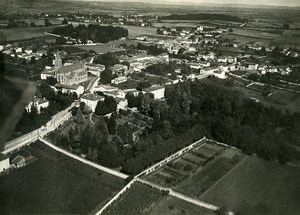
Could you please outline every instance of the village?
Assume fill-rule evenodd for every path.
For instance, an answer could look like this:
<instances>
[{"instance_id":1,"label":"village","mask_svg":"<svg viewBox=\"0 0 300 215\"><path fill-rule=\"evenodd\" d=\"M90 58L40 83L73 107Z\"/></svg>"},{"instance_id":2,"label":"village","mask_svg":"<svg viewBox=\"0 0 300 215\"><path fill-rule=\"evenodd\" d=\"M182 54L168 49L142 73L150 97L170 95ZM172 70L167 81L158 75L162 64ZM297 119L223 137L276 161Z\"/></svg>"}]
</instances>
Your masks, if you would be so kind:
<instances>
[{"instance_id":1,"label":"village","mask_svg":"<svg viewBox=\"0 0 300 215\"><path fill-rule=\"evenodd\" d=\"M292 202L283 208L274 204L280 190L273 178L280 172L299 175L294 169L298 167L297 153L299 116L298 104L300 81L299 77L300 59L299 46L266 41L252 35L240 35L248 31L254 31L251 26L261 22L252 17L205 13L201 14L163 14L137 11L133 13L126 11L116 15L88 12L46 12L10 13L8 8L7 20L0 22L0 30L19 30L28 33L26 29L38 32L39 36L20 40L5 38L6 42L0 41L0 50L4 65L3 80L13 83L12 77L25 80L30 92L23 93L28 97L16 110L18 119L11 123L13 130L6 133L0 155L0 178L7 187L22 186L15 179L24 176L27 186L20 189L28 200L31 196L29 189L40 196L39 201L46 201L46 205L34 206L37 213L80 214L148 214L152 215L167 214L242 214L249 215L267 211L271 214L281 214L283 210L290 211L296 207L289 195L282 198ZM248 200L235 191L227 203L228 191L234 190L232 182L236 179L243 185L240 192L251 193ZM268 33L284 30L289 31L288 21L282 21L277 29L269 28ZM270 185L266 194L256 197L265 179ZM13 212L32 213L31 209L23 205ZM278 180L291 182L292 178L282 173ZM245 175L255 175L253 184ZM7 85L18 90L23 88L17 85ZM12 200L8 198L3 204L10 205ZM272 196L270 202L264 203L268 196ZM57 197L48 202L54 192ZM185 26L186 18L193 21ZM10 106L5 106L4 110L12 111ZM198 15L203 21L193 20ZM76 204L85 200L86 204ZM10 195L8 189L3 193ZM9 117L5 125L10 124Z\"/></svg>"}]
</instances>

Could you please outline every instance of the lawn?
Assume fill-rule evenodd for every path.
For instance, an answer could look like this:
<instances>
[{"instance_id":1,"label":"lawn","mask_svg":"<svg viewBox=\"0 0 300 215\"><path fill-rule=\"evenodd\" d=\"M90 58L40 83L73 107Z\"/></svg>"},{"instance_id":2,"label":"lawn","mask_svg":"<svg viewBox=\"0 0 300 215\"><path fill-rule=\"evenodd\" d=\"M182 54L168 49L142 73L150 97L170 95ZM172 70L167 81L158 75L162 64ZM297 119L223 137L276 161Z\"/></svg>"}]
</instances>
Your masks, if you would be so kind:
<instances>
[{"instance_id":1,"label":"lawn","mask_svg":"<svg viewBox=\"0 0 300 215\"><path fill-rule=\"evenodd\" d=\"M81 163L53 150L40 142L36 142L29 146L26 150L32 153L38 160L20 169L15 170L8 175L0 177L0 206L0 214L86 214L104 205L112 196L115 193L123 187L123 180L109 174L105 173Z\"/></svg>"},{"instance_id":2,"label":"lawn","mask_svg":"<svg viewBox=\"0 0 300 215\"><path fill-rule=\"evenodd\" d=\"M215 213L214 211L201 207L185 201L172 196L166 196L158 202L155 207L149 214L150 215L181 215L185 214L190 215L214 215Z\"/></svg>"},{"instance_id":3,"label":"lawn","mask_svg":"<svg viewBox=\"0 0 300 215\"><path fill-rule=\"evenodd\" d=\"M285 214L294 215L299 214L300 210L300 206L299 202L300 196L300 172L298 168L265 161L255 157L248 157L244 162L228 174L208 192L200 198L210 203L222 206L225 205L230 209L241 214L265 214L280 215Z\"/></svg>"}]
</instances>

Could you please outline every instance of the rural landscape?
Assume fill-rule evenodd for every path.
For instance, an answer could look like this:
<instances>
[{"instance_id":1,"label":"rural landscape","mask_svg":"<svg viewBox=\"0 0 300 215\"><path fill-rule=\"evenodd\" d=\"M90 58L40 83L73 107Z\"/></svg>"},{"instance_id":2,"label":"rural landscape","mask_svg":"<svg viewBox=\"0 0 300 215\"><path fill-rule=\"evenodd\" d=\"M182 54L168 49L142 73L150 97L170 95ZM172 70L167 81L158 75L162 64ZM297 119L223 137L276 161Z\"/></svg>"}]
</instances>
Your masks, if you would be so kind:
<instances>
[{"instance_id":1,"label":"rural landscape","mask_svg":"<svg viewBox=\"0 0 300 215\"><path fill-rule=\"evenodd\" d=\"M257 1L249 2L242 0L234 2L227 0L219 2L212 0L162 1L50 0L2 0L0 6L0 214L63 214L154 215L298 215L300 210L300 3L295 0Z\"/></svg>"}]
</instances>

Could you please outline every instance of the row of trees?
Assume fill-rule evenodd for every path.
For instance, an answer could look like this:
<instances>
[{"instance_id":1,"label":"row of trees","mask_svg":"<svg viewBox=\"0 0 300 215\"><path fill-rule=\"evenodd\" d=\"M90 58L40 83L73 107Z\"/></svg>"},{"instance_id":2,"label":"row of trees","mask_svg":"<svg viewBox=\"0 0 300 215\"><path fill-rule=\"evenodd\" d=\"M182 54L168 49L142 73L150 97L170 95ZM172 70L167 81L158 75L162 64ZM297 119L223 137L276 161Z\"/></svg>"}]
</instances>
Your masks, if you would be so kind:
<instances>
[{"instance_id":1,"label":"row of trees","mask_svg":"<svg viewBox=\"0 0 300 215\"><path fill-rule=\"evenodd\" d=\"M218 20L234 22L241 22L241 23L250 21L246 18L235 16L223 14L203 14L199 13L197 14L174 14L167 16L162 17L162 19L167 20Z\"/></svg>"},{"instance_id":2,"label":"row of trees","mask_svg":"<svg viewBox=\"0 0 300 215\"><path fill-rule=\"evenodd\" d=\"M88 39L94 42L106 43L112 41L119 40L120 38L127 37L128 35L128 30L124 28L120 27L107 26L93 25L91 24L87 26L85 25L80 25L74 28L72 24L70 24L63 27L55 28L53 31L54 34L70 37L75 39L79 39L83 42L81 43L86 43Z\"/></svg>"}]
</instances>

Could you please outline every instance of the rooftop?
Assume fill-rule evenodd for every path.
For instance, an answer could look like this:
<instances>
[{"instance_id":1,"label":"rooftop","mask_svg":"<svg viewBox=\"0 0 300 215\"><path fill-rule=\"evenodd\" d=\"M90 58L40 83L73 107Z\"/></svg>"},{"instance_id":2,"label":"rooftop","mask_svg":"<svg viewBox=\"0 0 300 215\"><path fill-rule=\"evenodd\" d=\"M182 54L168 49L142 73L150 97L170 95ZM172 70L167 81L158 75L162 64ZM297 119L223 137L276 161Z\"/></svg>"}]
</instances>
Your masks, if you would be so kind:
<instances>
[{"instance_id":1,"label":"rooftop","mask_svg":"<svg viewBox=\"0 0 300 215\"><path fill-rule=\"evenodd\" d=\"M11 163L16 164L23 160L25 161L25 158L23 156L19 155L17 155L11 162Z\"/></svg>"},{"instance_id":2,"label":"rooftop","mask_svg":"<svg viewBox=\"0 0 300 215\"><path fill-rule=\"evenodd\" d=\"M92 93L88 93L90 94L84 94L86 95L82 96L82 100L83 99L94 101L99 101L104 99L104 97L99 95L96 95Z\"/></svg>"},{"instance_id":3,"label":"rooftop","mask_svg":"<svg viewBox=\"0 0 300 215\"><path fill-rule=\"evenodd\" d=\"M66 73L81 69L84 69L84 64L79 62L77 63L75 63L71 65L61 67L58 71L58 73Z\"/></svg>"}]
</instances>

